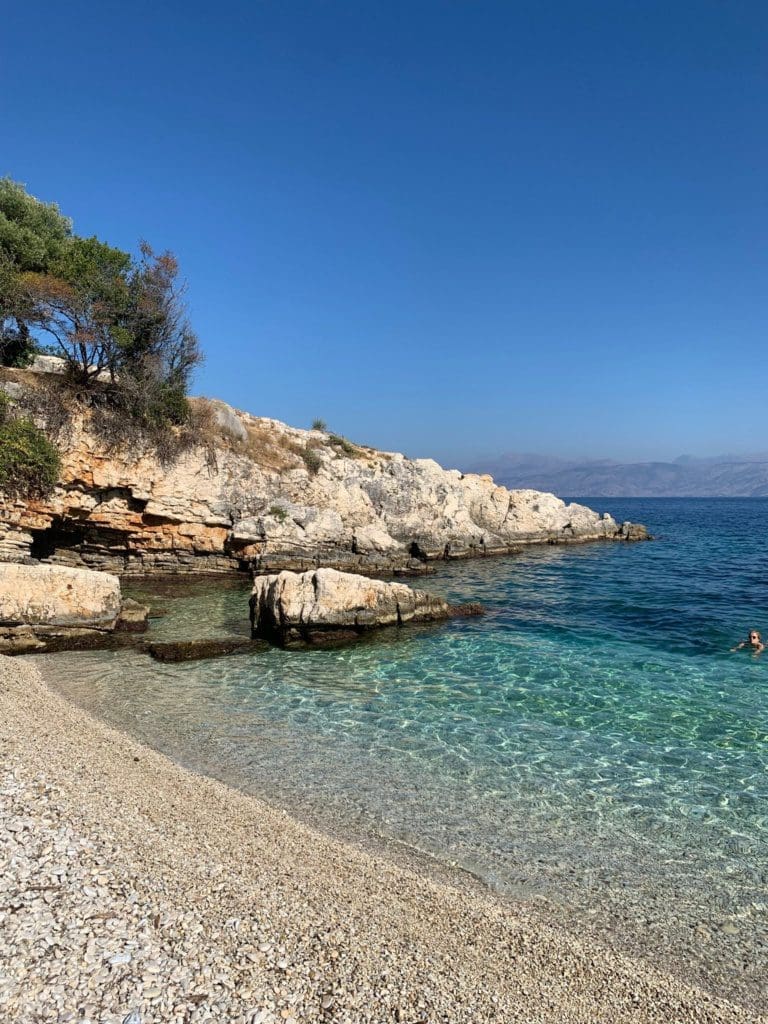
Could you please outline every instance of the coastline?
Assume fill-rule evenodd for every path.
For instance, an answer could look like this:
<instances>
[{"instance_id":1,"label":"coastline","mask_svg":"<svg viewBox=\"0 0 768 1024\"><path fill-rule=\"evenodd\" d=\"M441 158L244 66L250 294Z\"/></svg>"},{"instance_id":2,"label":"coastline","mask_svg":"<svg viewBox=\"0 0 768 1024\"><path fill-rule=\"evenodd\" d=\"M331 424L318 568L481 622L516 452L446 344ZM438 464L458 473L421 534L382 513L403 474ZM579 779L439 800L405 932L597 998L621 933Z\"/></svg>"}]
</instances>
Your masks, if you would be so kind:
<instances>
[{"instance_id":1,"label":"coastline","mask_svg":"<svg viewBox=\"0 0 768 1024\"><path fill-rule=\"evenodd\" d=\"M11 860L2 874L4 905L0 935L0 1004L13 1024L74 1020L118 1024L133 1010L140 1011L142 1024L215 1020L268 1024L273 1021L527 1021L531 1022L664 1021L732 1022L765 1020L653 969L540 922L531 909L437 881L314 830L263 801L193 773L91 717L49 689L33 664L4 656L0 660L0 712L3 722L2 841Z\"/></svg>"}]
</instances>

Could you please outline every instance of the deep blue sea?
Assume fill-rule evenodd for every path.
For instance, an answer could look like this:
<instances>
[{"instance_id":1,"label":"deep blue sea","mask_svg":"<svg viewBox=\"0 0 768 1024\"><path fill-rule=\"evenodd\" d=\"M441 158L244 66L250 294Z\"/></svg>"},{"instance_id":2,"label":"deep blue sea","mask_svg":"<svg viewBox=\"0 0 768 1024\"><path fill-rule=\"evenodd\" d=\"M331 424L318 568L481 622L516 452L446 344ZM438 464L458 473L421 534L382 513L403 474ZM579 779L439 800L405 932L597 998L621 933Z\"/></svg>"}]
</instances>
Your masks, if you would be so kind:
<instances>
[{"instance_id":1,"label":"deep blue sea","mask_svg":"<svg viewBox=\"0 0 768 1024\"><path fill-rule=\"evenodd\" d=\"M768 499L580 499L601 511L647 524L656 538L652 543L533 547L518 556L442 564L432 576L412 581L458 601L480 600L488 608L485 618L395 630L348 648L305 652L258 649L251 655L165 666L136 653L87 652L39 658L53 683L73 700L187 764L235 783L343 836L413 850L474 874L505 898L533 900L543 915L625 951L652 959L720 993L764 1007L768 946L768 657L728 651L753 626L768 633ZM207 582L163 587L159 602L169 614L152 624L158 639L247 632L247 588Z\"/></svg>"}]
</instances>

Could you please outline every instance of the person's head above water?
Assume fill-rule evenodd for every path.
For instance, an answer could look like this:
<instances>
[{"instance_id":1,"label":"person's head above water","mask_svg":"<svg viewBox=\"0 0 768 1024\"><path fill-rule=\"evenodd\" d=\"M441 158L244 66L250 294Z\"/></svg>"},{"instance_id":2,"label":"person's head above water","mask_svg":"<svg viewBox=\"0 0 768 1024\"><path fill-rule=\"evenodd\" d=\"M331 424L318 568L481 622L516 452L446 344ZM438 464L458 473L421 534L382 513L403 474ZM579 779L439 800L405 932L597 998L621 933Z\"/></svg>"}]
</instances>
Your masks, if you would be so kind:
<instances>
[{"instance_id":1,"label":"person's head above water","mask_svg":"<svg viewBox=\"0 0 768 1024\"><path fill-rule=\"evenodd\" d=\"M746 648L752 649L755 654L760 654L765 648L760 632L755 629L750 629L748 633L747 639L733 647L730 651L735 651Z\"/></svg>"}]
</instances>

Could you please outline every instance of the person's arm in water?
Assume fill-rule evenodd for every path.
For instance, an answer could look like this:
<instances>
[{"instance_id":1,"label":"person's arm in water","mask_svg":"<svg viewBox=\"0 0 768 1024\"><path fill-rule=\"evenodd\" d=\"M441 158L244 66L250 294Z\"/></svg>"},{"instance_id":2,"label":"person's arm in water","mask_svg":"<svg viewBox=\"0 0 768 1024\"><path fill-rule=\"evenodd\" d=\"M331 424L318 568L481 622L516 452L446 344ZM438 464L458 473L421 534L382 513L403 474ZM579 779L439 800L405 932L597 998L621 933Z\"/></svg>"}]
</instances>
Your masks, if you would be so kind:
<instances>
[{"instance_id":1,"label":"person's arm in water","mask_svg":"<svg viewBox=\"0 0 768 1024\"><path fill-rule=\"evenodd\" d=\"M730 651L733 652L743 649L746 645L748 641L742 641L742 642L731 648Z\"/></svg>"}]
</instances>

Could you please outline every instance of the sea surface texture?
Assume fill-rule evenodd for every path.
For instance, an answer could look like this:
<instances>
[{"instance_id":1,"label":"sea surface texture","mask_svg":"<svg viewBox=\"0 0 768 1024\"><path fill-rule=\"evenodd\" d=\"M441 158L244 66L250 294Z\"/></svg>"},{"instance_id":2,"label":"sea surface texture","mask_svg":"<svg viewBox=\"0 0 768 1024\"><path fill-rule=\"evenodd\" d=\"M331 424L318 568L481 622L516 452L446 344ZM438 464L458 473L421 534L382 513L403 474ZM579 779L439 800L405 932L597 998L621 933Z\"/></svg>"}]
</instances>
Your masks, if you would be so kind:
<instances>
[{"instance_id":1,"label":"sea surface texture","mask_svg":"<svg viewBox=\"0 0 768 1024\"><path fill-rule=\"evenodd\" d=\"M482 601L486 617L392 631L341 650L283 651L258 645L252 654L168 666L132 652L93 652L42 657L42 668L58 689L81 705L190 766L234 783L343 836L409 848L472 873L505 897L537 901L543 917L664 966L720 994L765 1009L768 962L768 657L728 651L753 626L768 635L768 499L584 499L617 518L645 522L658 539L651 543L532 548L515 557L447 563L432 576L414 582L459 601ZM158 640L247 632L247 586L200 581L156 585L148 597L168 614L152 622Z\"/></svg>"}]
</instances>

